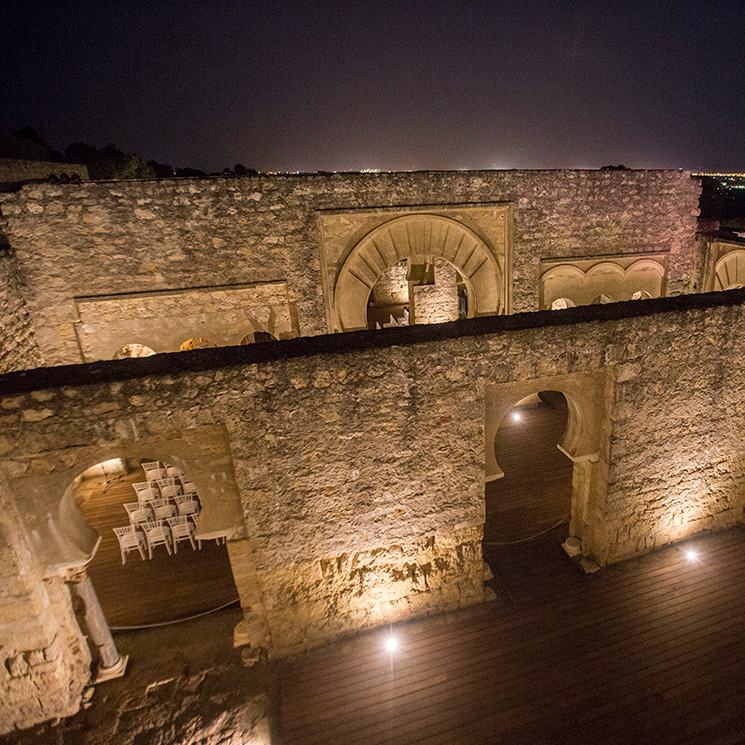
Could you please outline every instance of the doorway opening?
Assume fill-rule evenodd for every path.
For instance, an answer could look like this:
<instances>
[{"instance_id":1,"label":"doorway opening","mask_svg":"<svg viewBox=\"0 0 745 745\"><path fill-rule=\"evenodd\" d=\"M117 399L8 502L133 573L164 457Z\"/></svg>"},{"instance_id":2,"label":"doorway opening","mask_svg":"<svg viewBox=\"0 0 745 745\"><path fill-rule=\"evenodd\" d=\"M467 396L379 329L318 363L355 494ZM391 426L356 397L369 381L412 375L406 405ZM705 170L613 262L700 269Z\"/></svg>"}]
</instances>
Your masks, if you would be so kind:
<instances>
[{"instance_id":1,"label":"doorway opening","mask_svg":"<svg viewBox=\"0 0 745 745\"><path fill-rule=\"evenodd\" d=\"M561 544L568 537L572 500L574 463L557 446L565 434L569 417L567 398L556 390L546 390L528 396L517 403L499 425L494 443L495 456L504 474L502 478L488 482L486 486L486 518L484 528L484 556L495 577L495 592L501 590L509 597L531 591L529 585L541 574L543 579L552 575L549 566L556 562L565 564Z\"/></svg>"},{"instance_id":2,"label":"doorway opening","mask_svg":"<svg viewBox=\"0 0 745 745\"><path fill-rule=\"evenodd\" d=\"M181 619L237 602L238 596L224 539L197 541L195 528L201 506L199 496L189 475L164 462L151 459L114 458L88 468L75 479L72 485L72 498L83 520L100 535L99 547L87 568L109 625L115 628L145 625Z\"/></svg>"}]
</instances>

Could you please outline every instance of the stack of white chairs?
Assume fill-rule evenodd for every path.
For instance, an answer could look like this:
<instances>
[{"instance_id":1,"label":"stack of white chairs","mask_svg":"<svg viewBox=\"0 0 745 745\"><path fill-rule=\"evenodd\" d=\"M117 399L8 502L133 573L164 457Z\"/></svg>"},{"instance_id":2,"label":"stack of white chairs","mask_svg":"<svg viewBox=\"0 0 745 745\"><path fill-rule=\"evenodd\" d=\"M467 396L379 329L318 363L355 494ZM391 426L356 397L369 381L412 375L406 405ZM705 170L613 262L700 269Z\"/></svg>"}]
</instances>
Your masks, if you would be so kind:
<instances>
[{"instance_id":1,"label":"stack of white chairs","mask_svg":"<svg viewBox=\"0 0 745 745\"><path fill-rule=\"evenodd\" d=\"M126 554L130 551L137 550L144 561L145 555L146 539L144 534L134 525L123 527L113 528L119 542L123 566L126 562Z\"/></svg>"},{"instance_id":2,"label":"stack of white chairs","mask_svg":"<svg viewBox=\"0 0 745 745\"><path fill-rule=\"evenodd\" d=\"M153 502L137 502L133 503L125 503L124 506L129 516L130 524L134 526L140 523L145 522L152 521L154 517L152 508Z\"/></svg>"},{"instance_id":3,"label":"stack of white chairs","mask_svg":"<svg viewBox=\"0 0 745 745\"><path fill-rule=\"evenodd\" d=\"M180 516L178 517L172 517L167 520L170 527L173 540L174 553L177 553L177 545L179 540L189 540L193 551L197 548L196 543L201 551L201 543L198 539L195 544L195 526L193 521L187 516Z\"/></svg>"},{"instance_id":4,"label":"stack of white chairs","mask_svg":"<svg viewBox=\"0 0 745 745\"><path fill-rule=\"evenodd\" d=\"M157 484L146 481L144 482L137 482L133 483L133 487L137 495L138 501L142 503L160 498L160 493Z\"/></svg>"},{"instance_id":5,"label":"stack of white chairs","mask_svg":"<svg viewBox=\"0 0 745 745\"><path fill-rule=\"evenodd\" d=\"M130 526L113 529L119 541L123 566L126 562L126 554L137 550L144 561L147 548L148 559L152 559L154 547L164 545L169 555L176 553L178 542L188 540L193 550L202 549L202 541L196 538L196 521L201 509L196 485L176 467L159 461L141 463L147 480L132 484L139 501L124 504L130 520ZM225 538L217 538L217 543L225 542Z\"/></svg>"},{"instance_id":6,"label":"stack of white chairs","mask_svg":"<svg viewBox=\"0 0 745 745\"><path fill-rule=\"evenodd\" d=\"M160 519L155 520L137 525L143 530L147 546L149 559L152 559L152 552L155 547L159 545L165 545L169 555L171 555L172 538L170 528L165 520Z\"/></svg>"},{"instance_id":7,"label":"stack of white chairs","mask_svg":"<svg viewBox=\"0 0 745 745\"><path fill-rule=\"evenodd\" d=\"M165 519L177 516L178 512L177 505L168 499L162 499L156 500L150 503L153 509L155 519Z\"/></svg>"},{"instance_id":8,"label":"stack of white chairs","mask_svg":"<svg viewBox=\"0 0 745 745\"><path fill-rule=\"evenodd\" d=\"M159 479L166 478L167 474L165 469L158 460L153 462L145 462L141 464L146 477L147 481L152 482L156 481Z\"/></svg>"}]
</instances>

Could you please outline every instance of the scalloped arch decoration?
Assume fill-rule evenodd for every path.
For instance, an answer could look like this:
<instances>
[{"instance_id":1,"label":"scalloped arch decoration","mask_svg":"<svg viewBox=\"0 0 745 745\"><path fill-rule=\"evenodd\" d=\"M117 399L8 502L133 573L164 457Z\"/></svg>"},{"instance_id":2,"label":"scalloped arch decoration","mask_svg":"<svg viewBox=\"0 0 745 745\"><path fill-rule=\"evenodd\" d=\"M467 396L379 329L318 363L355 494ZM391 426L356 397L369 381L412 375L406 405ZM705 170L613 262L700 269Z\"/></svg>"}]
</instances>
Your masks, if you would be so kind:
<instances>
[{"instance_id":1,"label":"scalloped arch decoration","mask_svg":"<svg viewBox=\"0 0 745 745\"><path fill-rule=\"evenodd\" d=\"M342 332L367 328L367 304L370 292L378 279L389 267L404 259L417 263L425 263L428 258L443 258L455 266L464 278L471 291L474 315L496 314L503 309L501 273L495 257L483 241L472 230L452 219L432 214L417 214L395 218L374 229L355 246L343 264L334 289L334 303L337 326Z\"/></svg>"},{"instance_id":2,"label":"scalloped arch decoration","mask_svg":"<svg viewBox=\"0 0 745 745\"><path fill-rule=\"evenodd\" d=\"M571 264L556 265L544 273L541 278L541 288L544 308L551 308L553 302L561 297L568 298L578 305L584 305L592 303L594 299L601 295L607 296L615 301L632 299L636 293L642 293L640 297L659 297L662 293L665 270L662 264L651 259L639 259L625 268L614 262L604 261L591 267L585 272Z\"/></svg>"}]
</instances>

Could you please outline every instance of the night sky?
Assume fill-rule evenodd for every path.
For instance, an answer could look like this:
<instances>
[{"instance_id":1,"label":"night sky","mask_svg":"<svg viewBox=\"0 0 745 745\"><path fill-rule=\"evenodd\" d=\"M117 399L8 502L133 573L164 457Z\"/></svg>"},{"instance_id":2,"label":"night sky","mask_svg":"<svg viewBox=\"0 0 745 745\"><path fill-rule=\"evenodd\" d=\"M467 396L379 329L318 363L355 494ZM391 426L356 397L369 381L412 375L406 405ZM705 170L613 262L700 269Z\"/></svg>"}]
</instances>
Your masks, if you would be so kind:
<instances>
[{"instance_id":1,"label":"night sky","mask_svg":"<svg viewBox=\"0 0 745 745\"><path fill-rule=\"evenodd\" d=\"M745 171L745 2L663 2L656 0L577 2L434 2L307 2L70 0L56 3L5 0L0 19L0 128L35 127L57 149L77 140L100 146L112 142L124 150L176 166L215 171L238 164L271 171L598 167L614 163L639 168L684 168L707 171Z\"/></svg>"}]
</instances>

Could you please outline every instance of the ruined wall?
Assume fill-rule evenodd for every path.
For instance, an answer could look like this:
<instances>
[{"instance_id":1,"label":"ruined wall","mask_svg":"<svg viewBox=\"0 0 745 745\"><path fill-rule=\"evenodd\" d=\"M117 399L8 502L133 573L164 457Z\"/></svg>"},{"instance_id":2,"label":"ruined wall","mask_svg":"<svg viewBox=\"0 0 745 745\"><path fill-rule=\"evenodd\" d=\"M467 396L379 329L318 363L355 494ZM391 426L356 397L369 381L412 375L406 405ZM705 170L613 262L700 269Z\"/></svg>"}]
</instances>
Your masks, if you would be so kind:
<instances>
[{"instance_id":1,"label":"ruined wall","mask_svg":"<svg viewBox=\"0 0 745 745\"><path fill-rule=\"evenodd\" d=\"M76 303L79 320L75 328L85 362L111 358L126 344L140 343L158 352L176 352L183 342L195 337L206 338L216 346L238 345L248 335L252 340L254 331L265 331L280 340L297 336L296 317L289 305L285 282L267 284L196 289L188 292L138 294L78 299Z\"/></svg>"},{"instance_id":2,"label":"ruined wall","mask_svg":"<svg viewBox=\"0 0 745 745\"><path fill-rule=\"evenodd\" d=\"M31 185L2 198L5 229L17 255L40 346L49 365L79 361L74 297L286 280L290 305L296 306L301 335L324 333L329 323L324 309L319 220L333 211L363 211L377 221L376 210L392 219L412 207L509 203L511 218L513 311L538 309L539 260L660 251L668 255L668 295L686 291L691 267L699 185L684 171L476 171L372 174L343 174L220 179L99 182L76 185Z\"/></svg>"},{"instance_id":3,"label":"ruined wall","mask_svg":"<svg viewBox=\"0 0 745 745\"><path fill-rule=\"evenodd\" d=\"M0 310L0 370L0 374L19 369L26 369L41 366L41 357L35 339L28 312L20 292L14 258L10 249L2 244L2 237L0 234Z\"/></svg>"},{"instance_id":4,"label":"ruined wall","mask_svg":"<svg viewBox=\"0 0 745 745\"><path fill-rule=\"evenodd\" d=\"M405 262L391 267L378 279L371 292L370 300L374 305L383 306L387 305L406 304L409 300L409 291L407 275L408 268Z\"/></svg>"},{"instance_id":5,"label":"ruined wall","mask_svg":"<svg viewBox=\"0 0 745 745\"><path fill-rule=\"evenodd\" d=\"M413 286L413 297L414 323L421 324L441 323L457 320L459 316L459 302L457 284L457 273L455 267L445 260L439 258L434 260L434 284Z\"/></svg>"},{"instance_id":6,"label":"ruined wall","mask_svg":"<svg viewBox=\"0 0 745 745\"><path fill-rule=\"evenodd\" d=\"M198 352L140 359L107 362L79 370L81 385L74 385L71 370L58 371L64 387L47 388L55 370L4 378L8 397L3 399L5 435L2 465L15 499L29 504L27 479L34 468L45 475L45 495L54 494L55 462L75 463L76 453L94 443L114 456L124 437L174 439L210 426L226 429L247 536L234 535L230 559L240 544L256 571L235 573L241 598L252 598L252 614L264 614L272 654L289 654L361 627L424 612L458 607L481 600L480 538L484 519L485 391L521 381L577 375L601 376L607 381L602 395L601 460L576 464L577 481L588 485L579 528L585 554L604 565L707 528L741 521L745 499L745 432L742 427L745 341L737 331L745 319L745 291L467 321L454 327L415 327ZM35 384L48 390L22 392Z\"/></svg>"},{"instance_id":7,"label":"ruined wall","mask_svg":"<svg viewBox=\"0 0 745 745\"><path fill-rule=\"evenodd\" d=\"M90 654L71 609L69 590L60 578L43 580L28 545L5 484L0 483L0 734L18 727L24 728L51 718L71 715L78 710L81 692L90 677Z\"/></svg>"}]
</instances>

